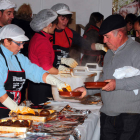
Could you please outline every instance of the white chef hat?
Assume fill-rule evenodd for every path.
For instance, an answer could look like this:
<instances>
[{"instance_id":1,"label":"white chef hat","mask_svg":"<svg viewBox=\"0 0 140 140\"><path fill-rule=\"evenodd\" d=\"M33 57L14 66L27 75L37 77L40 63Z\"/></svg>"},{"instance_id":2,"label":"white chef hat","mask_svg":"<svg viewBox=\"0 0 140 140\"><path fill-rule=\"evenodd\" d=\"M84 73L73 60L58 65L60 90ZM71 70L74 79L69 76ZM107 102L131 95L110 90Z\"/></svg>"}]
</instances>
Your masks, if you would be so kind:
<instances>
[{"instance_id":1,"label":"white chef hat","mask_svg":"<svg viewBox=\"0 0 140 140\"><path fill-rule=\"evenodd\" d=\"M9 0L0 0L0 10L4 10L12 8L16 8L16 4Z\"/></svg>"},{"instance_id":2,"label":"white chef hat","mask_svg":"<svg viewBox=\"0 0 140 140\"><path fill-rule=\"evenodd\" d=\"M16 41L28 41L29 39L29 38L25 36L25 33L21 28L14 24L10 24L3 26L0 30L0 41L1 39L10 38Z\"/></svg>"},{"instance_id":3,"label":"white chef hat","mask_svg":"<svg viewBox=\"0 0 140 140\"><path fill-rule=\"evenodd\" d=\"M41 10L33 19L30 23L31 28L35 31L38 32L42 30L43 28L47 26L56 19L58 15L57 14L56 12L50 9L43 9L45 10Z\"/></svg>"},{"instance_id":4,"label":"white chef hat","mask_svg":"<svg viewBox=\"0 0 140 140\"><path fill-rule=\"evenodd\" d=\"M70 10L68 6L69 5L67 5L63 3L59 3L53 6L52 7L51 9L55 11L59 14L62 15L73 14Z\"/></svg>"}]
</instances>

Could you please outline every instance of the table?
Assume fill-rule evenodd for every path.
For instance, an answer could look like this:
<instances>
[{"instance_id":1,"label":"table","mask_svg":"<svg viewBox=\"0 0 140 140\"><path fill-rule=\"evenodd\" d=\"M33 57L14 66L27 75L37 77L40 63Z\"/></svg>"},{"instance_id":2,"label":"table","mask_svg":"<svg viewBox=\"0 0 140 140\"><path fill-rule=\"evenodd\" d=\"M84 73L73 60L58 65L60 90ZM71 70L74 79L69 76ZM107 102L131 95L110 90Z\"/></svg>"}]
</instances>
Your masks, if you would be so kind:
<instances>
[{"instance_id":1,"label":"table","mask_svg":"<svg viewBox=\"0 0 140 140\"><path fill-rule=\"evenodd\" d=\"M73 108L79 109L82 110L82 109L84 110L88 109L91 110L91 113L82 125L78 125L76 128L79 132L80 130L81 136L81 140L99 140L100 138L100 113L99 111L101 107L101 104L95 105L85 105L78 103L65 102L61 102L51 101L50 106L61 106L63 107L67 105L68 104ZM11 138L0 138L0 140L14 140ZM70 136L70 140L74 140L73 136ZM22 139L21 139L19 140L24 140Z\"/></svg>"},{"instance_id":2,"label":"table","mask_svg":"<svg viewBox=\"0 0 140 140\"><path fill-rule=\"evenodd\" d=\"M79 109L82 110L82 109L84 110L88 109L91 110L92 113L91 114L90 113L88 117L82 125L78 125L76 128L80 131L81 135L81 140L99 140L100 138L100 114L99 110L100 110L102 104L94 105L84 105L79 103L63 102L56 102L52 101L51 104L48 105L53 106L57 106L57 105L65 107L63 106L66 106L68 104L73 108ZM70 140L74 140L72 136L71 135Z\"/></svg>"}]
</instances>

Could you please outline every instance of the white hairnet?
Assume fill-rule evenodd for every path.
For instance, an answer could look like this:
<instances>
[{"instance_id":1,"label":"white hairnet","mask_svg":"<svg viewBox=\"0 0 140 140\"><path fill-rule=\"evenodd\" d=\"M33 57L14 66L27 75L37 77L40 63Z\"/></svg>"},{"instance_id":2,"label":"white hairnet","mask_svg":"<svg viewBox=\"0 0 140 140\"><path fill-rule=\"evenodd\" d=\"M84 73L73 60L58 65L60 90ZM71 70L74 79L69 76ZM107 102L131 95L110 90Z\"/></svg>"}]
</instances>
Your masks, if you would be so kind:
<instances>
[{"instance_id":1,"label":"white hairnet","mask_svg":"<svg viewBox=\"0 0 140 140\"><path fill-rule=\"evenodd\" d=\"M3 26L0 30L0 41L1 39L10 38L16 41L25 41L29 40L28 37L25 36L25 32L19 27L17 25L11 24L10 24Z\"/></svg>"},{"instance_id":2,"label":"white hairnet","mask_svg":"<svg viewBox=\"0 0 140 140\"><path fill-rule=\"evenodd\" d=\"M50 8L58 13L58 14L63 15L72 14L72 13L69 8L68 5L67 5L63 3L59 3L57 4L51 7L53 8Z\"/></svg>"},{"instance_id":3,"label":"white hairnet","mask_svg":"<svg viewBox=\"0 0 140 140\"><path fill-rule=\"evenodd\" d=\"M41 10L33 19L30 23L31 28L35 31L38 32L42 30L43 28L47 26L56 19L58 15L57 14L56 12L50 9L43 9L45 10Z\"/></svg>"},{"instance_id":4,"label":"white hairnet","mask_svg":"<svg viewBox=\"0 0 140 140\"><path fill-rule=\"evenodd\" d=\"M0 0L0 10L4 10L12 8L16 8L16 4L9 0Z\"/></svg>"}]
</instances>

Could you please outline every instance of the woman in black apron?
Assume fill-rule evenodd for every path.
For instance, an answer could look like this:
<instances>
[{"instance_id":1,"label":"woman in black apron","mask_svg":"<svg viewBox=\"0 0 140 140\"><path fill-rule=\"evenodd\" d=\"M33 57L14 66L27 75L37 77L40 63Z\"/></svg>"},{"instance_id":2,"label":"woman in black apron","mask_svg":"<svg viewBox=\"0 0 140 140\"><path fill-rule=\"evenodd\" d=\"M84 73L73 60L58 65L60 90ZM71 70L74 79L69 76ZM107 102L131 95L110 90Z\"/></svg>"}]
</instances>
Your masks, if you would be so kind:
<instances>
[{"instance_id":1,"label":"woman in black apron","mask_svg":"<svg viewBox=\"0 0 140 140\"><path fill-rule=\"evenodd\" d=\"M10 110L14 110L15 111L19 110L22 111L23 107L23 106L17 106L20 104L21 96L21 92L20 92L26 79L33 80L31 81L38 82L47 83L52 85L56 85L60 90L68 85L63 82L62 82L53 76L49 74L41 68L36 65L32 64L28 59L28 58L18 52L23 48L24 41L26 41L29 39L24 35L25 33L22 29L17 26L13 24L10 24L5 26L0 29L0 66L1 64L0 73L0 118L8 117L8 114ZM30 108L24 107L26 111Z\"/></svg>"},{"instance_id":2,"label":"woman in black apron","mask_svg":"<svg viewBox=\"0 0 140 140\"><path fill-rule=\"evenodd\" d=\"M58 74L58 72L59 72L57 68L53 67L55 56L54 52L53 47L50 41L52 40L52 35L50 34L53 34L56 27L57 19L56 21L57 15L55 11L48 9L43 9L45 10L41 10L33 19L30 24L32 29L36 32L34 36L32 38L29 44L29 50L28 55L29 53L29 58L31 61L31 62L36 64L46 70L51 74ZM52 97L52 94L51 85L40 83L34 83L30 81L29 83L28 90L28 99L32 101L35 105L46 102L48 100L50 100L46 97ZM68 69L67 67L66 69ZM39 93L41 94L38 94Z\"/></svg>"},{"instance_id":3,"label":"woman in black apron","mask_svg":"<svg viewBox=\"0 0 140 140\"><path fill-rule=\"evenodd\" d=\"M67 61L70 61L66 59L68 57L77 58L77 61L81 60L80 59L80 55L78 58L77 55L85 50L89 51L94 50L104 50L104 47L98 47L98 45L95 49L95 43L92 43L86 40L82 37L75 31L67 27L71 22L73 13L70 11L69 6L63 3L58 3L51 7L51 9L57 12L58 16L58 22L57 26L53 35L53 47L55 54L55 58L53 66L57 68L58 68L61 63L63 63L62 61L63 59L61 58L65 58L65 63L67 66L69 62ZM70 53L70 49L72 49L79 53L74 53L68 54Z\"/></svg>"}]
</instances>

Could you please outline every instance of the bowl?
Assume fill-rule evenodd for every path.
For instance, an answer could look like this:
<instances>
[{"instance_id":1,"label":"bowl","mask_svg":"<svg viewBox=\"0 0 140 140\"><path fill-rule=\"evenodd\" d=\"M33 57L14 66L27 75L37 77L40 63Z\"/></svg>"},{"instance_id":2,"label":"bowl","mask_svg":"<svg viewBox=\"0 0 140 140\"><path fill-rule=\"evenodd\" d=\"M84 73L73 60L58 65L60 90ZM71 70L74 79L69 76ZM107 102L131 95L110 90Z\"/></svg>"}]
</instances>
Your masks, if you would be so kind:
<instances>
[{"instance_id":1,"label":"bowl","mask_svg":"<svg viewBox=\"0 0 140 140\"><path fill-rule=\"evenodd\" d=\"M70 91L72 92L63 91L59 91L59 95L63 97L80 97L82 94L82 92L76 91L78 92Z\"/></svg>"},{"instance_id":2,"label":"bowl","mask_svg":"<svg viewBox=\"0 0 140 140\"><path fill-rule=\"evenodd\" d=\"M93 88L98 89L102 88L108 84L108 82L86 82L84 83L86 88Z\"/></svg>"}]
</instances>

